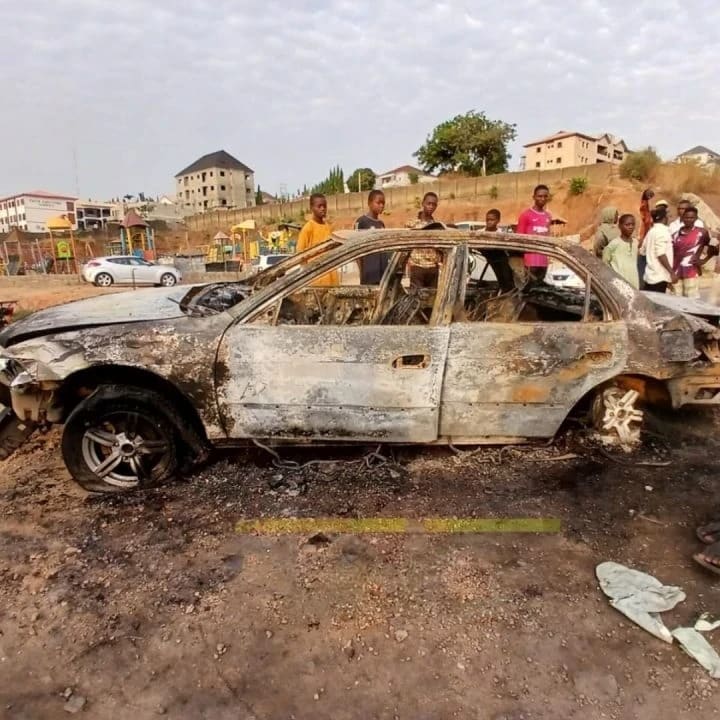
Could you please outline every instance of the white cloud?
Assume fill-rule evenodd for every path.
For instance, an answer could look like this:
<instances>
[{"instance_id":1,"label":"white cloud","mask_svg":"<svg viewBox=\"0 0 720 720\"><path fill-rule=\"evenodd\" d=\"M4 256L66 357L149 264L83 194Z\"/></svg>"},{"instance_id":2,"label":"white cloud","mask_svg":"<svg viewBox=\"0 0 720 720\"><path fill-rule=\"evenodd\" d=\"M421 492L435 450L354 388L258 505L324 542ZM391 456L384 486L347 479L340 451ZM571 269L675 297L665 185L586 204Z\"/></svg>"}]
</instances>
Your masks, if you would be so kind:
<instances>
[{"instance_id":1,"label":"white cloud","mask_svg":"<svg viewBox=\"0 0 720 720\"><path fill-rule=\"evenodd\" d=\"M669 155L699 143L720 149L720 129L710 109L720 104L720 89L716 82L717 52L711 43L684 41L678 16L702 18L703 27L720 27L720 7L695 0L670 0L661 10L647 0L587 0L571 5L522 0L501 4L422 0L370 5L343 0L268 0L261 8L248 0L125 1L109 4L100 0L26 0L13 9L21 32L10 34L0 48L0 65L7 80L2 134L14 140L4 147L0 194L39 186L62 192L73 190L72 145L77 142L81 190L91 196L171 191L173 174L201 154L223 147L254 168L263 187L274 192L282 182L292 189L318 180L337 162L349 171L361 164L381 170L407 162L435 124L472 108L519 125L512 166L517 167L522 143L562 128L591 132L610 131L625 137L631 146L653 144Z\"/></svg>"}]
</instances>

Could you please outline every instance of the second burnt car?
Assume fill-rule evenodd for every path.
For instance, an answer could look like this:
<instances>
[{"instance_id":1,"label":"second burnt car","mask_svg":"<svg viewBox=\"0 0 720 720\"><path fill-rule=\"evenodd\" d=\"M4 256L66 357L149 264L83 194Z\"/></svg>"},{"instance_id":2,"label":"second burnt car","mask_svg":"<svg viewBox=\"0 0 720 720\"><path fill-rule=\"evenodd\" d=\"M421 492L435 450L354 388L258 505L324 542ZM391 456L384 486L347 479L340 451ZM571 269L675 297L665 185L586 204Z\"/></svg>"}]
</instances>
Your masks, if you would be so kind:
<instances>
[{"instance_id":1,"label":"second burnt car","mask_svg":"<svg viewBox=\"0 0 720 720\"><path fill-rule=\"evenodd\" d=\"M0 447L6 456L38 425L63 423L62 454L72 477L90 491L122 491L166 481L184 466L205 458L213 447L259 441L267 443L339 443L499 444L553 437L569 414L580 407L591 409L598 430L629 443L637 437L645 402L673 406L720 403L720 360L716 308L662 297L668 308L651 301L578 245L566 240L441 229L337 233L323 244L288 259L245 282L156 289L90 299L40 311L5 328L0 334ZM581 288L560 288L526 279L521 255L530 249L566 266L584 281ZM317 285L322 277L382 251L390 261L378 286L362 286L351 280L334 288ZM410 287L404 269L413 250L433 251L439 267L433 287Z\"/></svg>"}]
</instances>

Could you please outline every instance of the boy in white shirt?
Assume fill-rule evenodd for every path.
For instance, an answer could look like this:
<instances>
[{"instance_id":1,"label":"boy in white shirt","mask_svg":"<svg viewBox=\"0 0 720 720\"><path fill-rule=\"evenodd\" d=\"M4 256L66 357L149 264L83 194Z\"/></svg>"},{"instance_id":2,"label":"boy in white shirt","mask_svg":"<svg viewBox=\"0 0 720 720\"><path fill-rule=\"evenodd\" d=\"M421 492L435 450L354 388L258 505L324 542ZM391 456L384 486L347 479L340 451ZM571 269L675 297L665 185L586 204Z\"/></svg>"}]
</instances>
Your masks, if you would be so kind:
<instances>
[{"instance_id":1,"label":"boy in white shirt","mask_svg":"<svg viewBox=\"0 0 720 720\"><path fill-rule=\"evenodd\" d=\"M647 234L643 243L647 262L644 274L644 290L665 293L669 284L674 284L677 280L673 267L674 257L672 236L668 227L667 207L656 207L652 212L653 225Z\"/></svg>"}]
</instances>

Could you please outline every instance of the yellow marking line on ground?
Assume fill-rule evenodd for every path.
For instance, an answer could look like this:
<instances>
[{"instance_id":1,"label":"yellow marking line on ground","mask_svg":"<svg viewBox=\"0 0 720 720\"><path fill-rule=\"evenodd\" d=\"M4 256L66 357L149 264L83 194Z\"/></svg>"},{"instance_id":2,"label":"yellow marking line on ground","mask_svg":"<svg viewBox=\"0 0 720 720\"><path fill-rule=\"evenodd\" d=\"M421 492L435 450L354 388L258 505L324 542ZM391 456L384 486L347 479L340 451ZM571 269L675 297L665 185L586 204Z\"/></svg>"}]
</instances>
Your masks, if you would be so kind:
<instances>
[{"instance_id":1,"label":"yellow marking line on ground","mask_svg":"<svg viewBox=\"0 0 720 720\"><path fill-rule=\"evenodd\" d=\"M371 518L272 518L239 520L234 529L239 534L281 535L317 532L356 534L412 534L509 533L557 533L561 531L561 520L554 518L427 518L416 519L375 517Z\"/></svg>"}]
</instances>

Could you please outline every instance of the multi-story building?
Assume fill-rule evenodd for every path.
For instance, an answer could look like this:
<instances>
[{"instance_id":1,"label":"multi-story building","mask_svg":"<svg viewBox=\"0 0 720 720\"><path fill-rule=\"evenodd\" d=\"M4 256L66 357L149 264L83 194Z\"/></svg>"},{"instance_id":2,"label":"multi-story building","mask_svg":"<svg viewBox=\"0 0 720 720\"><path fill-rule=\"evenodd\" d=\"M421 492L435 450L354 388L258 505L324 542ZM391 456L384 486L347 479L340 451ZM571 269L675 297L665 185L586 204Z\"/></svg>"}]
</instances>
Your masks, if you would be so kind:
<instances>
[{"instance_id":1,"label":"multi-story building","mask_svg":"<svg viewBox=\"0 0 720 720\"><path fill-rule=\"evenodd\" d=\"M720 165L720 154L704 146L696 146L678 155L675 159L675 162L690 162L695 163L701 166L713 166Z\"/></svg>"},{"instance_id":2,"label":"multi-story building","mask_svg":"<svg viewBox=\"0 0 720 720\"><path fill-rule=\"evenodd\" d=\"M521 164L521 170L547 170L563 167L572 167L590 164L605 163L621 164L628 153L628 148L623 140L606 133L599 136L567 131L559 131L553 135L524 145L526 153Z\"/></svg>"},{"instance_id":3,"label":"multi-story building","mask_svg":"<svg viewBox=\"0 0 720 720\"><path fill-rule=\"evenodd\" d=\"M48 230L46 224L49 219L64 215L73 224L73 228L77 229L75 213L75 197L49 193L42 191L33 191L0 198L0 233L10 232L14 228L33 233L44 233Z\"/></svg>"},{"instance_id":4,"label":"multi-story building","mask_svg":"<svg viewBox=\"0 0 720 720\"><path fill-rule=\"evenodd\" d=\"M104 228L112 219L113 203L107 202L100 202L92 200L75 200L75 217L78 230L91 231Z\"/></svg>"},{"instance_id":5,"label":"multi-story building","mask_svg":"<svg viewBox=\"0 0 720 720\"><path fill-rule=\"evenodd\" d=\"M200 213L220 208L243 208L255 205L255 190L254 171L225 151L221 150L201 157L176 175L176 195L178 204L184 214Z\"/></svg>"}]
</instances>

